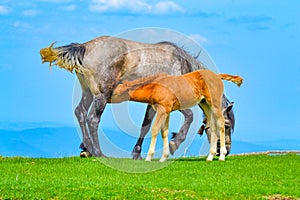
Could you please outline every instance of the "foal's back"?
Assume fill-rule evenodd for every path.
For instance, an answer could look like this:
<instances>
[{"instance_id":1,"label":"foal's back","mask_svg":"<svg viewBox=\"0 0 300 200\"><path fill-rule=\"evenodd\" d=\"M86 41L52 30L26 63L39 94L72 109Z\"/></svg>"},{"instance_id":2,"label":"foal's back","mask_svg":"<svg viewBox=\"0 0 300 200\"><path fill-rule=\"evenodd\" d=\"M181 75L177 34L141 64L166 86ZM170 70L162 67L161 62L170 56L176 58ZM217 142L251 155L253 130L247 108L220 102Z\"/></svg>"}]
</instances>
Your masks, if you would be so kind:
<instances>
[{"instance_id":1,"label":"foal's back","mask_svg":"<svg viewBox=\"0 0 300 200\"><path fill-rule=\"evenodd\" d=\"M197 105L204 97L208 104L219 103L223 92L223 84L221 79L218 75L213 72L209 70L199 70L180 76L171 76L169 75L160 77L154 80L150 87L152 87L154 91L152 96L154 104L161 104L172 107L172 110L186 109L196 105Z\"/></svg>"}]
</instances>

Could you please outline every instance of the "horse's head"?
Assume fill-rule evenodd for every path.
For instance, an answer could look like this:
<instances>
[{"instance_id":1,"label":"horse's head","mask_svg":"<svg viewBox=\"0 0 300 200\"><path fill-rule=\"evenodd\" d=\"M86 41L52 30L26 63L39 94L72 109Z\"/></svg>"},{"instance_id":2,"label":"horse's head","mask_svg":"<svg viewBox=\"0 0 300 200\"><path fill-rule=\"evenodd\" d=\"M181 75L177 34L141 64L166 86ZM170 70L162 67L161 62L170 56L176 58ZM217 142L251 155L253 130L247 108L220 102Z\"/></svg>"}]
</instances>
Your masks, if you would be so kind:
<instances>
[{"instance_id":1,"label":"horse's head","mask_svg":"<svg viewBox=\"0 0 300 200\"><path fill-rule=\"evenodd\" d=\"M233 102L232 102L224 109L223 110L223 114L225 121L225 141L227 152L227 156L230 152L231 148L231 134L232 134L234 130L235 120L233 110L232 111L233 106ZM217 153L218 152L219 154L220 150L220 145L218 145Z\"/></svg>"},{"instance_id":2,"label":"horse's head","mask_svg":"<svg viewBox=\"0 0 300 200\"><path fill-rule=\"evenodd\" d=\"M223 115L225 120L225 141L227 153L226 155L228 155L230 153L231 147L231 134L232 134L234 130L235 120L233 110L232 111L233 106L233 102L229 103L229 101L223 97L223 103L224 104L226 103L226 107L225 105L223 105ZM211 134L211 130L209 126L207 125L206 120L206 119L202 122L205 124L201 126L198 132L202 136L204 129L207 135L209 143L210 142ZM220 139L218 140L217 149L217 155L221 154L220 153ZM225 100L227 101L224 102L224 99Z\"/></svg>"},{"instance_id":3,"label":"horse's head","mask_svg":"<svg viewBox=\"0 0 300 200\"><path fill-rule=\"evenodd\" d=\"M49 47L44 48L40 50L41 60L42 58L42 63L49 62L50 62L50 67L52 63L52 62L56 61L58 57L58 53L57 50L54 49L53 46L55 43L54 41Z\"/></svg>"}]
</instances>

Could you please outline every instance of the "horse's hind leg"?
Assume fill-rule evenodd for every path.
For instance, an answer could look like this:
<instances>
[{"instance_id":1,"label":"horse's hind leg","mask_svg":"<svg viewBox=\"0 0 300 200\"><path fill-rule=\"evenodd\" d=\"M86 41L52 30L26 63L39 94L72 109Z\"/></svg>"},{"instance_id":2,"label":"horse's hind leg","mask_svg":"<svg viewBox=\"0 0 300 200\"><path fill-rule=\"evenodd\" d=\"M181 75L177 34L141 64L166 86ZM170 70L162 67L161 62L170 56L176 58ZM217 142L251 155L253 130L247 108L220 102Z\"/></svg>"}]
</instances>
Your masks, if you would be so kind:
<instances>
[{"instance_id":1,"label":"horse's hind leg","mask_svg":"<svg viewBox=\"0 0 300 200\"><path fill-rule=\"evenodd\" d=\"M92 150L93 148L86 122L87 122L87 114L93 100L93 97L90 90L85 84L83 75L79 74L77 74L78 79L81 87L82 89L82 97L77 107L76 107L74 112L77 119L82 132L83 140L80 146L80 148L84 151L80 153L81 158L82 157L87 157L91 156Z\"/></svg>"},{"instance_id":2,"label":"horse's hind leg","mask_svg":"<svg viewBox=\"0 0 300 200\"><path fill-rule=\"evenodd\" d=\"M107 102L105 97L103 94L99 94L94 97L94 98L92 106L88 115L87 123L88 125L92 141L93 147L93 156L100 157L105 157L100 148L98 136L98 128L101 116L103 112Z\"/></svg>"},{"instance_id":3,"label":"horse's hind leg","mask_svg":"<svg viewBox=\"0 0 300 200\"><path fill-rule=\"evenodd\" d=\"M209 154L207 158L207 161L212 161L214 156L216 155L217 145L217 140L218 140L215 123L215 120L212 116L209 121L208 119L208 124L209 122L211 130L210 145L210 150Z\"/></svg>"},{"instance_id":4,"label":"horse's hind leg","mask_svg":"<svg viewBox=\"0 0 300 200\"><path fill-rule=\"evenodd\" d=\"M180 112L184 115L185 119L184 123L180 129L179 133L173 133L173 139L171 140L169 146L170 152L173 156L174 153L178 148L182 142L186 139L186 134L187 136L188 131L193 120L193 114L192 110L188 109L184 110L180 110Z\"/></svg>"},{"instance_id":5,"label":"horse's hind leg","mask_svg":"<svg viewBox=\"0 0 300 200\"><path fill-rule=\"evenodd\" d=\"M138 160L142 159L141 155L142 145L143 142L145 137L149 130L151 126L151 124L156 112L154 110L151 105L148 105L146 111L140 134L140 135L133 149L132 154L134 160Z\"/></svg>"},{"instance_id":6,"label":"horse's hind leg","mask_svg":"<svg viewBox=\"0 0 300 200\"><path fill-rule=\"evenodd\" d=\"M214 156L216 155L217 143L218 138L217 135L216 124L215 119L216 119L211 106L210 106L205 102L207 101L202 101L199 106L203 111L205 115L207 122L207 124L210 128L210 132L211 134L209 139L210 147L210 151L208 156L206 160L208 161L212 161Z\"/></svg>"},{"instance_id":7,"label":"horse's hind leg","mask_svg":"<svg viewBox=\"0 0 300 200\"><path fill-rule=\"evenodd\" d=\"M220 155L219 160L224 161L225 159L226 153L227 153L225 145L225 123L223 115L221 109L212 108L210 120L211 134L210 149L210 153L207 159L207 161L212 161L213 158L216 153L217 149L218 137L218 133L220 137L220 147L221 145L220 151Z\"/></svg>"},{"instance_id":8,"label":"horse's hind leg","mask_svg":"<svg viewBox=\"0 0 300 200\"><path fill-rule=\"evenodd\" d=\"M162 127L161 134L162 134L163 146L163 151L161 159L158 161L162 162L166 161L169 155L168 137L168 133L169 133L168 129L169 125L170 114L169 113L165 121L165 122Z\"/></svg>"},{"instance_id":9,"label":"horse's hind leg","mask_svg":"<svg viewBox=\"0 0 300 200\"><path fill-rule=\"evenodd\" d=\"M90 92L91 91L82 91L82 97L79 103L74 112L75 112L75 116L76 116L83 135L83 140L80 146L80 147L83 151L80 154L81 157L87 157L91 156L92 149L92 145L87 127L86 128L86 123L88 110L92 102L93 97L92 96Z\"/></svg>"},{"instance_id":10,"label":"horse's hind leg","mask_svg":"<svg viewBox=\"0 0 300 200\"><path fill-rule=\"evenodd\" d=\"M224 161L225 159L225 157L227 153L225 142L225 121L222 113L220 113L218 117L216 119L216 123L217 133L219 133L220 137L220 155L219 159L220 161Z\"/></svg>"}]
</instances>

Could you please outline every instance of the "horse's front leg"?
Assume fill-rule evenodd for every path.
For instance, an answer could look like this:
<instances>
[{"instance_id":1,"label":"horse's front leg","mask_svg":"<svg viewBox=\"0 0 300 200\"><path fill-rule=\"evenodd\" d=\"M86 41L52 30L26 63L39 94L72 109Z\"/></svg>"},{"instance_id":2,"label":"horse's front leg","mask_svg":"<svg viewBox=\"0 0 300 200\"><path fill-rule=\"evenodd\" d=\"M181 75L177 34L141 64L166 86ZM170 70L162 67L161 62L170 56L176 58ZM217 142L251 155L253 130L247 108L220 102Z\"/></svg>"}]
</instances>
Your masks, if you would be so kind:
<instances>
[{"instance_id":1,"label":"horse's front leg","mask_svg":"<svg viewBox=\"0 0 300 200\"><path fill-rule=\"evenodd\" d=\"M219 160L221 161L225 161L225 156L226 158L227 152L225 142L225 121L222 114L221 114L217 120L217 124L216 122L217 127L217 131L220 135L220 155Z\"/></svg>"},{"instance_id":2,"label":"horse's front leg","mask_svg":"<svg viewBox=\"0 0 300 200\"><path fill-rule=\"evenodd\" d=\"M148 104L146 111L145 116L143 121L141 130L140 135L137 141L137 142L134 147L132 153L132 157L134 160L138 160L142 159L141 154L142 148L142 144L146 135L148 132L151 126L151 124L156 112L155 111L150 104L149 106Z\"/></svg>"},{"instance_id":3,"label":"horse's front leg","mask_svg":"<svg viewBox=\"0 0 300 200\"><path fill-rule=\"evenodd\" d=\"M173 139L171 140L169 145L170 153L173 155L176 150L177 150L180 145L186 138L186 136L190 127L190 126L193 121L193 114L192 110L188 109L184 110L180 110L180 112L184 115L185 119L184 123L180 129L179 133L173 133Z\"/></svg>"},{"instance_id":4,"label":"horse's front leg","mask_svg":"<svg viewBox=\"0 0 300 200\"><path fill-rule=\"evenodd\" d=\"M170 114L168 114L165 122L163 126L161 131L163 143L163 151L161 159L158 161L162 162L166 161L169 155L168 137L169 130L168 132L169 122Z\"/></svg>"},{"instance_id":5,"label":"horse's front leg","mask_svg":"<svg viewBox=\"0 0 300 200\"><path fill-rule=\"evenodd\" d=\"M210 127L211 135L209 143L210 143L210 151L208 156L206 160L210 162L211 161L212 161L214 156L216 155L217 147L218 136L217 135L217 128L216 119L214 114L212 110L210 108L208 112L207 110L205 114L206 115L208 126Z\"/></svg>"},{"instance_id":6,"label":"horse's front leg","mask_svg":"<svg viewBox=\"0 0 300 200\"><path fill-rule=\"evenodd\" d=\"M92 148L92 143L90 139L89 133L87 127L86 128L87 116L88 110L92 102L93 98L90 92L91 91L82 91L82 97L79 103L74 112L75 112L75 117L76 115L80 127L82 132L83 138L82 145L81 143L80 147L83 151L80 154L81 157L89 157L91 156Z\"/></svg>"},{"instance_id":7,"label":"horse's front leg","mask_svg":"<svg viewBox=\"0 0 300 200\"><path fill-rule=\"evenodd\" d=\"M92 152L93 156L100 157L105 157L100 148L98 136L98 128L100 121L101 116L103 112L107 102L105 97L103 94L99 94L94 97L94 98L92 106L88 115L88 117L87 121L89 129L92 142L93 146L93 150Z\"/></svg>"},{"instance_id":8,"label":"horse's front leg","mask_svg":"<svg viewBox=\"0 0 300 200\"><path fill-rule=\"evenodd\" d=\"M152 128L152 136L150 145L147 156L145 160L150 162L153 156L154 155L157 138L157 136L159 132L162 128L162 126L166 121L168 115L165 111L164 108L160 108L160 105L157 110L157 115L154 124Z\"/></svg>"}]
</instances>

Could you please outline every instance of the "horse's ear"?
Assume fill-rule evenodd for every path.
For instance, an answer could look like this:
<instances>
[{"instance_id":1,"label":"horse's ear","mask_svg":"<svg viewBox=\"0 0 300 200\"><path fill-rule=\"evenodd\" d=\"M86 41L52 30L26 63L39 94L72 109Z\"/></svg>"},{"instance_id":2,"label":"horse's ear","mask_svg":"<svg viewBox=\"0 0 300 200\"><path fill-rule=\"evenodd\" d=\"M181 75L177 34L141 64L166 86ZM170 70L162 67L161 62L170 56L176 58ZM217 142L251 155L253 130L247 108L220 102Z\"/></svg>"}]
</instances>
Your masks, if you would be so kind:
<instances>
[{"instance_id":1,"label":"horse's ear","mask_svg":"<svg viewBox=\"0 0 300 200\"><path fill-rule=\"evenodd\" d=\"M223 113L228 112L230 112L232 110L234 102L232 102L228 105L230 106L228 106L224 109Z\"/></svg>"}]
</instances>

